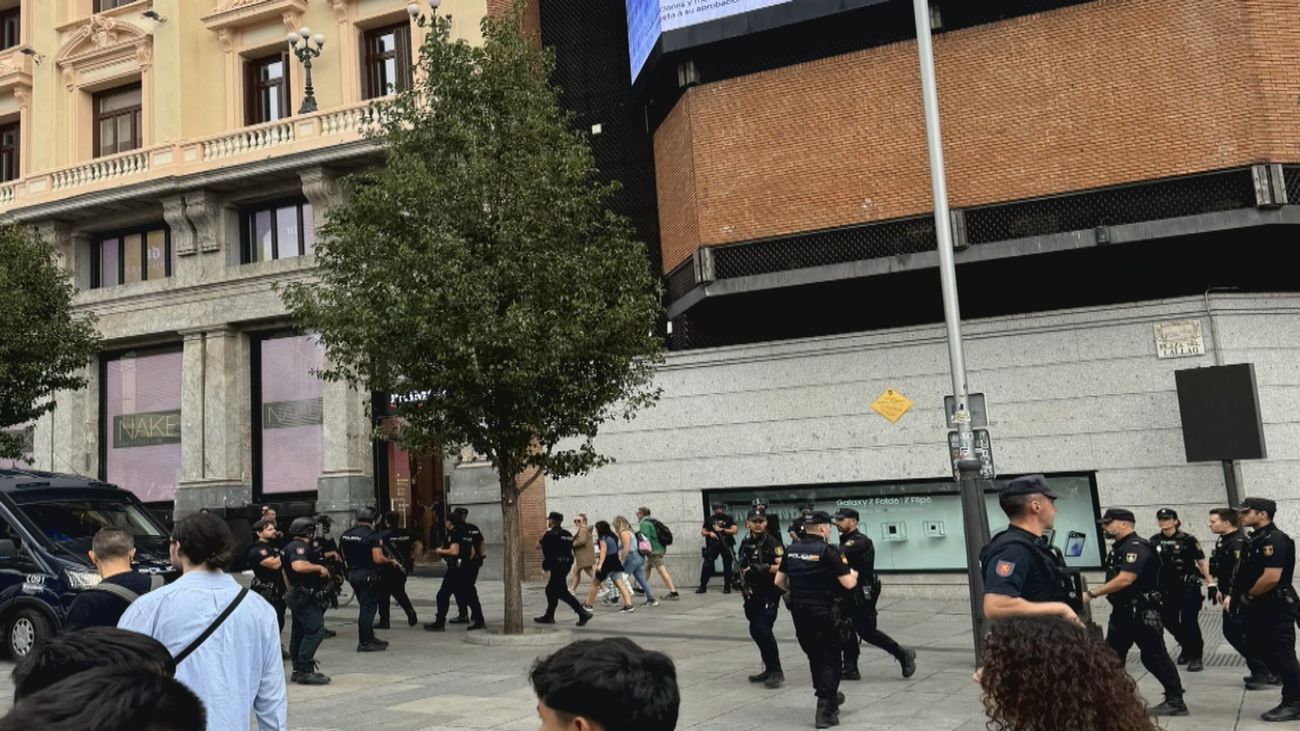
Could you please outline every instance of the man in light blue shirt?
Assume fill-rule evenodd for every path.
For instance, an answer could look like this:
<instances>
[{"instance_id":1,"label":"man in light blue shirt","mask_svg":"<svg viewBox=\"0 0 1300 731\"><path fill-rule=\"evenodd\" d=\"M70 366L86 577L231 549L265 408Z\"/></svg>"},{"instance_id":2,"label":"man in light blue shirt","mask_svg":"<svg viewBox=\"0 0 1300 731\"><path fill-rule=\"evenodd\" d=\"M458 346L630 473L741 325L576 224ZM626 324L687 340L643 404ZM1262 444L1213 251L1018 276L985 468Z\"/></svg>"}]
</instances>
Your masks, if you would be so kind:
<instances>
[{"instance_id":1,"label":"man in light blue shirt","mask_svg":"<svg viewBox=\"0 0 1300 731\"><path fill-rule=\"evenodd\" d=\"M208 731L248 731L251 712L256 714L258 731L286 731L287 727L287 700L278 626L274 609L258 595L249 593L226 619L203 643L177 665L175 677L201 698L207 711ZM179 579L136 600L118 622L119 628L138 632L159 639L175 657L197 639L237 597L242 587L223 571L232 558L233 540L226 522L208 512L188 516L175 524L170 547L171 562L184 572Z\"/></svg>"}]
</instances>

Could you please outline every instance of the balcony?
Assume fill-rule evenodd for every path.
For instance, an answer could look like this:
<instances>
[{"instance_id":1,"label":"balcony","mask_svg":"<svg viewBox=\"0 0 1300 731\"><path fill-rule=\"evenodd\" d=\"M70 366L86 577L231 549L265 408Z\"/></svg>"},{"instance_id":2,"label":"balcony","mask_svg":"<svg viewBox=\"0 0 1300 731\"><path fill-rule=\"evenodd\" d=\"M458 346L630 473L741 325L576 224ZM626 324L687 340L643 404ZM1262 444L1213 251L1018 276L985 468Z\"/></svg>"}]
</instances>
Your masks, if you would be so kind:
<instances>
[{"instance_id":1,"label":"balcony","mask_svg":"<svg viewBox=\"0 0 1300 731\"><path fill-rule=\"evenodd\" d=\"M39 172L0 185L0 214L71 197L169 178L176 178L362 140L362 129L374 118L377 108L373 101L356 105L318 112L245 128L207 138L145 148L90 160L63 168Z\"/></svg>"}]
</instances>

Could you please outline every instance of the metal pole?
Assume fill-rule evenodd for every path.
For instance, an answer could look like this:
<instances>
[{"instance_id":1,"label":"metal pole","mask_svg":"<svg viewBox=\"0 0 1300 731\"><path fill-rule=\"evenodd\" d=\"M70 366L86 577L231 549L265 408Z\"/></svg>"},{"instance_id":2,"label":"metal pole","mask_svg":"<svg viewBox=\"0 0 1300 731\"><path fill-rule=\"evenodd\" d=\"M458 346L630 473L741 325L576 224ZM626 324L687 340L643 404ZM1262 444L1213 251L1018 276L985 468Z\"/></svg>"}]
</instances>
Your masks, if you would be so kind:
<instances>
[{"instance_id":1,"label":"metal pole","mask_svg":"<svg viewBox=\"0 0 1300 731\"><path fill-rule=\"evenodd\" d=\"M974 647L977 666L982 660L983 617L982 612L983 589L978 560L979 552L989 539L982 484L978 477L980 465L973 452L973 435L969 417L967 377L960 325L960 311L942 145L937 87L933 55L930 7L928 0L913 0L920 66L920 75L934 207L934 213L953 391L958 428L960 489L966 538L967 566Z\"/></svg>"}]
</instances>

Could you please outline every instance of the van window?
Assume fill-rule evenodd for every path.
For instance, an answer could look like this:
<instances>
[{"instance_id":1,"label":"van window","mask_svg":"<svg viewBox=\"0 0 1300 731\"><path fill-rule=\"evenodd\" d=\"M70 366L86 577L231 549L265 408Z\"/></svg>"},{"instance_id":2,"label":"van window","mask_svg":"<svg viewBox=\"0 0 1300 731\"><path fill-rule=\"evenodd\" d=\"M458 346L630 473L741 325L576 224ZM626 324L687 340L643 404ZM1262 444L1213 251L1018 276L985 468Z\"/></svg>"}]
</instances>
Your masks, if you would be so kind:
<instances>
[{"instance_id":1,"label":"van window","mask_svg":"<svg viewBox=\"0 0 1300 731\"><path fill-rule=\"evenodd\" d=\"M41 502L22 505L21 509L46 537L56 544L71 543L88 547L91 539L101 528L110 527L121 528L136 537L166 537L138 505L123 501L104 500L100 501L57 501Z\"/></svg>"}]
</instances>

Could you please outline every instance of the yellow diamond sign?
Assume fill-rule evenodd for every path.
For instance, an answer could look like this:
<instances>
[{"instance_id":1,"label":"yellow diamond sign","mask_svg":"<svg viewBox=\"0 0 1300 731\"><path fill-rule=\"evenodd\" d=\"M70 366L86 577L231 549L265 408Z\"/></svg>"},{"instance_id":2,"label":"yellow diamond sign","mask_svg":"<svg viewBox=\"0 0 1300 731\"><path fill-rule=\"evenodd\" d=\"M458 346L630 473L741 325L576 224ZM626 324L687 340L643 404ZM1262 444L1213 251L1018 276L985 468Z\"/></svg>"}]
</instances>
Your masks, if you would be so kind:
<instances>
[{"instance_id":1,"label":"yellow diamond sign","mask_svg":"<svg viewBox=\"0 0 1300 731\"><path fill-rule=\"evenodd\" d=\"M885 390L871 406L873 410L894 424L913 406L913 402L902 394L890 388Z\"/></svg>"}]
</instances>

